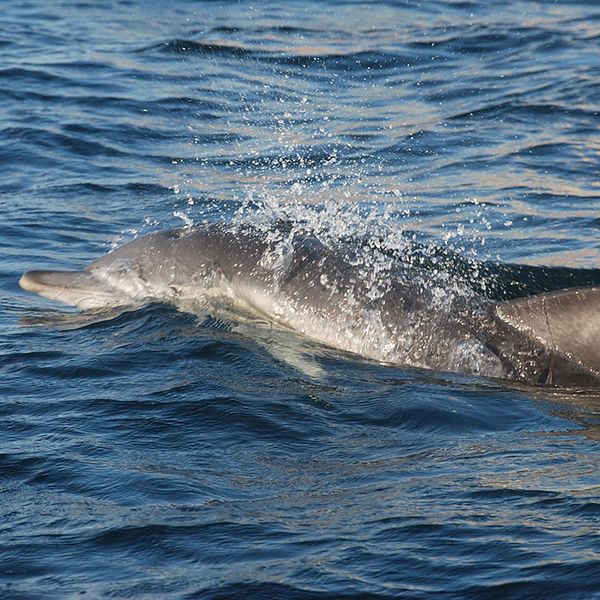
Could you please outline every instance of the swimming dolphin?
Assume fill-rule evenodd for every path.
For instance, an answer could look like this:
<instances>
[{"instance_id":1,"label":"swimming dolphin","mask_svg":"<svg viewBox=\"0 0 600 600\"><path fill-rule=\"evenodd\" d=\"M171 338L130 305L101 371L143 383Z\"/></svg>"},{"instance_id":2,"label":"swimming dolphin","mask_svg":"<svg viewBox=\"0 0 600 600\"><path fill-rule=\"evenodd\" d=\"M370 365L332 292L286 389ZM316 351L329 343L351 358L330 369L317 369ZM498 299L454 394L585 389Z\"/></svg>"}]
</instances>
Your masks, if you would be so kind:
<instances>
[{"instance_id":1,"label":"swimming dolphin","mask_svg":"<svg viewBox=\"0 0 600 600\"><path fill-rule=\"evenodd\" d=\"M156 232L141 237L94 261L81 271L29 271L20 278L21 288L84 310L155 301L172 303L188 311L201 307L249 315L292 330L324 344L382 362L561 386L600 386L600 288L590 287L545 293L509 302L493 303L465 287L454 286L444 279L437 280L427 271L398 261L386 265L378 275L378 264L365 262L357 251L332 247L311 236L275 234L251 227L212 225Z\"/></svg>"}]
</instances>

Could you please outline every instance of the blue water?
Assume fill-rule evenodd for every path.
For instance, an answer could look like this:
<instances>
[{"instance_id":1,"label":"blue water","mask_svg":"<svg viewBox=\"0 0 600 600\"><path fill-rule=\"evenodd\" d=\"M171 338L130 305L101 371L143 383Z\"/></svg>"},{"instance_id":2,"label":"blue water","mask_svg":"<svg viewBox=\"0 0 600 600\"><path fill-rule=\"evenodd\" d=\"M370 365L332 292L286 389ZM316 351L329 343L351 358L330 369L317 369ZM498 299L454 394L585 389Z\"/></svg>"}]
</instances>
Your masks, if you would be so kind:
<instances>
[{"instance_id":1,"label":"blue water","mask_svg":"<svg viewBox=\"0 0 600 600\"><path fill-rule=\"evenodd\" d=\"M422 247L428 260L481 261L477 286L492 297L508 297L600 279L600 9L596 1L514 2L423 1L419 2L277 2L8 0L0 18L0 284L0 590L2 598L132 597L146 598L600 598L600 392L515 386L505 382L377 364L299 340L288 343L299 351L293 357L220 321L156 305L91 319L18 289L20 273L31 268L78 268L121 243L147 231L194 222L239 219L274 226L284 222L330 238L365 238L391 232Z\"/></svg>"}]
</instances>

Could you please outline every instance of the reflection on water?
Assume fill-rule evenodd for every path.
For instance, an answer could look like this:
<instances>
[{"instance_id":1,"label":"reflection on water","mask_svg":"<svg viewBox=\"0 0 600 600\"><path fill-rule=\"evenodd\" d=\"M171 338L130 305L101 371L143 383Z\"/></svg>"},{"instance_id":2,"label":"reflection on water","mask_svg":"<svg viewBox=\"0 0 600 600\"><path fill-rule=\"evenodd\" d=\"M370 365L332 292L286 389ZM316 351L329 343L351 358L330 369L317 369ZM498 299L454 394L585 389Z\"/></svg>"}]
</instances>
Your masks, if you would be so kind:
<instances>
[{"instance_id":1,"label":"reflection on water","mask_svg":"<svg viewBox=\"0 0 600 600\"><path fill-rule=\"evenodd\" d=\"M555 409L555 413L577 424L581 428L572 430L573 434L577 435L581 434L593 440L600 441L600 393L593 390L579 390L546 389L537 391L532 395L544 401L555 402L559 406Z\"/></svg>"}]
</instances>

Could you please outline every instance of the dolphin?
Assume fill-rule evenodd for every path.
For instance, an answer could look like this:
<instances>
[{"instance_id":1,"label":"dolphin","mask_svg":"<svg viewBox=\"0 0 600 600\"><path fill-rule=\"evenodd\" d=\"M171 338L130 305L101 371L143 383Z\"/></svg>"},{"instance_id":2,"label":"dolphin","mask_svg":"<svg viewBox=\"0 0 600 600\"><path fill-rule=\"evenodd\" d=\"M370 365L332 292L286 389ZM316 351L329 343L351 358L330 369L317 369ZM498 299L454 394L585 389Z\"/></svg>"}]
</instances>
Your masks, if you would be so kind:
<instances>
[{"instance_id":1,"label":"dolphin","mask_svg":"<svg viewBox=\"0 0 600 600\"><path fill-rule=\"evenodd\" d=\"M206 310L244 316L293 331L325 345L384 363L558 386L600 386L600 287L585 287L545 293L507 302L492 302L464 285L394 258L383 265L365 260L359 249L328 244L313 236L269 231L249 226L216 224L154 232L131 241L89 264L81 271L28 271L18 282L23 289L83 310L158 302L171 303L186 311Z\"/></svg>"}]
</instances>

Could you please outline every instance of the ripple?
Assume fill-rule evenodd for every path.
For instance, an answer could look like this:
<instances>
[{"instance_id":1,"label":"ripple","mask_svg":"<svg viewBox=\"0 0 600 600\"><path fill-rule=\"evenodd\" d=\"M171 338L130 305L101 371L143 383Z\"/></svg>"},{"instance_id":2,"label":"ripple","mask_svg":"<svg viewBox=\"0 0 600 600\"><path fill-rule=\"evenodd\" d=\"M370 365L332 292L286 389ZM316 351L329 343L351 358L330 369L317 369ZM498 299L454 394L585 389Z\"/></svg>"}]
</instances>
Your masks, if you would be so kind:
<instances>
[{"instance_id":1,"label":"ripple","mask_svg":"<svg viewBox=\"0 0 600 600\"><path fill-rule=\"evenodd\" d=\"M148 46L139 50L139 52L146 52L156 50L163 52L186 53L195 53L208 55L229 56L233 56L237 57L252 54L252 52L238 45L228 44L220 44L199 42L190 40L180 39L175 39Z\"/></svg>"}]
</instances>

